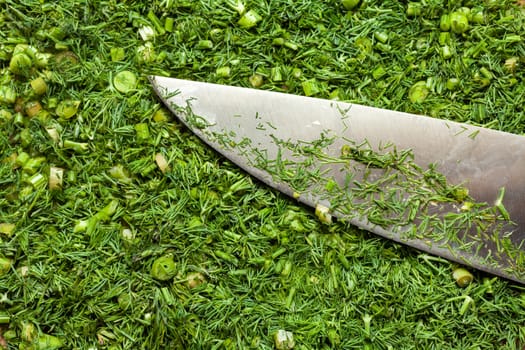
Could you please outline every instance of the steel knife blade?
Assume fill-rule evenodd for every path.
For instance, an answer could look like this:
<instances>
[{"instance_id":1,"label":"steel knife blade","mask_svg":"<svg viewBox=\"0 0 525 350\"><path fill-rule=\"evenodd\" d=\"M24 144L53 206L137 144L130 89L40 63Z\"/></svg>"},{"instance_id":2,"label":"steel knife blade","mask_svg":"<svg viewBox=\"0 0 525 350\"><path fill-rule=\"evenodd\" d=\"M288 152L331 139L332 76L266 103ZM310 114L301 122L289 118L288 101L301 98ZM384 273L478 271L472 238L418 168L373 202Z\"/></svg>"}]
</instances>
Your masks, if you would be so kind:
<instances>
[{"instance_id":1,"label":"steel knife blade","mask_svg":"<svg viewBox=\"0 0 525 350\"><path fill-rule=\"evenodd\" d=\"M150 81L155 91L168 108L189 128L206 143L250 174L270 186L314 208L328 219L331 215L371 232L429 253L521 283L525 280L525 136L440 119L343 102L254 89L199 82L151 75Z\"/></svg>"}]
</instances>

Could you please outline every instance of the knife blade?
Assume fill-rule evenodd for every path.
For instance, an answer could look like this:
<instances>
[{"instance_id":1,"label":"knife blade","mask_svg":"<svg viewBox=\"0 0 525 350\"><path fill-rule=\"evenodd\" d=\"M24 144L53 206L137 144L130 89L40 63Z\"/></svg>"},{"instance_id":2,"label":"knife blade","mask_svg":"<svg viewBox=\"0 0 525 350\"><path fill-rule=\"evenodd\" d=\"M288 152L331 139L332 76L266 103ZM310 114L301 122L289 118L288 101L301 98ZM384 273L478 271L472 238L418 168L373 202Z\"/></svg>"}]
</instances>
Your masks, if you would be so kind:
<instances>
[{"instance_id":1,"label":"knife blade","mask_svg":"<svg viewBox=\"0 0 525 350\"><path fill-rule=\"evenodd\" d=\"M168 108L202 140L248 173L270 186L314 208L322 219L329 221L332 216L389 239L450 260L521 283L525 283L525 136L518 135L440 119L343 102L254 89L191 81L151 75L150 81L156 93Z\"/></svg>"}]
</instances>

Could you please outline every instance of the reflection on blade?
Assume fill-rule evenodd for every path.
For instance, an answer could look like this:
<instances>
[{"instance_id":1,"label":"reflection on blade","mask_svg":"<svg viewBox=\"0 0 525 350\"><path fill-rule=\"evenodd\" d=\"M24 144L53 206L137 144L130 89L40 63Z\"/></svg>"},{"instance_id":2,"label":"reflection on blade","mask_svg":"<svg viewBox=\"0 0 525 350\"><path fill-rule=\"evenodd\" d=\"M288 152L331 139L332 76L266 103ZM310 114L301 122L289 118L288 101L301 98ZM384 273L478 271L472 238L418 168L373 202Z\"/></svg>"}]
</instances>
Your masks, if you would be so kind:
<instances>
[{"instance_id":1,"label":"reflection on blade","mask_svg":"<svg viewBox=\"0 0 525 350\"><path fill-rule=\"evenodd\" d=\"M169 108L204 141L249 173L271 186L317 209L327 221L331 215L382 236L461 263L523 283L525 279L525 248L522 243L525 232L525 210L522 205L525 200L525 162L521 161L525 154L525 137L414 115L333 101L160 77L151 77L152 85Z\"/></svg>"}]
</instances>

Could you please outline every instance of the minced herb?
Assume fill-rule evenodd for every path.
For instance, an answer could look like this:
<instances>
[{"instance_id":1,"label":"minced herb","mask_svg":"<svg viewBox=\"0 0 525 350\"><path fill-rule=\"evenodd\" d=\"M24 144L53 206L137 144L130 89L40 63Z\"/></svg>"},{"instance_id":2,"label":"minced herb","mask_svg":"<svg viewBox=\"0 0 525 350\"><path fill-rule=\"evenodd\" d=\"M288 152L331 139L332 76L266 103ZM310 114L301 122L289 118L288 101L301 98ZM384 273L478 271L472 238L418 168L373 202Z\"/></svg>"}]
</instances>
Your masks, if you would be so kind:
<instances>
[{"instance_id":1,"label":"minced herb","mask_svg":"<svg viewBox=\"0 0 525 350\"><path fill-rule=\"evenodd\" d=\"M242 133L249 128L244 122L251 123L251 114L233 116L240 121L236 127L227 117L217 124L202 125L205 117L196 115L192 108L192 99L184 101L179 98L166 100L167 105L198 135L233 160L240 158L239 165L269 185L310 206L315 207L315 214L323 223L331 223L333 215L356 226L434 254L521 282L525 280L525 257L519 238L515 243L510 239L513 233L519 233L521 228L513 221L503 203L505 188L500 188L498 197L493 204L478 202L470 196L467 186L450 184L445 175L437 171L435 163L424 167L415 163L416 157L411 150L398 150L394 144L385 141L376 151L366 140L358 143L340 134L336 129L348 127L344 121L352 117L352 105L316 100L320 104L329 104L336 114L343 113L333 130L325 129L311 141L305 141L300 136L295 140L284 133L286 140L281 140L272 133L277 127L265 128L261 117L257 117L260 121L260 126L250 132L249 139ZM165 94L162 90L163 82L155 82L161 96ZM238 90L230 89L231 93L247 96ZM333 152L342 144L338 155ZM313 101L299 100L304 103ZM329 126L335 120L330 119Z\"/></svg>"},{"instance_id":2,"label":"minced herb","mask_svg":"<svg viewBox=\"0 0 525 350\"><path fill-rule=\"evenodd\" d=\"M161 107L146 78L152 74L329 98L466 122L520 134L524 133L524 12L511 1L398 2L394 1L277 1L241 0L67 1L0 0L0 311L0 349L252 349L395 348L522 348L525 344L523 287L476 271L463 272L457 265L375 236L339 221L327 226L309 209L257 182L203 144ZM495 215L506 215L499 207Z\"/></svg>"}]
</instances>

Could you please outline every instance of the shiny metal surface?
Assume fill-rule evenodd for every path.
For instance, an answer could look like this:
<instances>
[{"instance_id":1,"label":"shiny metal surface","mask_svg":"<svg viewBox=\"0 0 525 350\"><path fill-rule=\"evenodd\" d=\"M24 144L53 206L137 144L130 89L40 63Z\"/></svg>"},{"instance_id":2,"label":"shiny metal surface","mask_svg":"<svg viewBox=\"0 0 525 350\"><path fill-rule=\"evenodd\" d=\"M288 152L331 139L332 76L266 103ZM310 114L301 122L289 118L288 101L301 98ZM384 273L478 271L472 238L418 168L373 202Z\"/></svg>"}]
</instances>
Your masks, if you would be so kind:
<instances>
[{"instance_id":1,"label":"shiny metal surface","mask_svg":"<svg viewBox=\"0 0 525 350\"><path fill-rule=\"evenodd\" d=\"M281 146L283 142L307 144L325 137L334 139L322 149L327 156L339 157L342 146L351 141L358 144L365 141L375 150L381 151L389 142L399 150L410 149L413 153L415 162L424 169L433 162L450 184L465 184L474 200L493 204L501 188L506 188L503 203L515 225L508 225L498 235L505 235L512 244L514 253L509 255L490 239L474 242L476 251L456 249L454 245L445 245L426 237L408 237L401 232L373 224L365 217L349 217L349 221L356 226L427 252L525 284L525 272L522 265L515 265L516 261L525 257L525 249L522 245L525 235L525 137L443 120L352 104L272 92L152 76L150 80L156 92L169 108L193 131L205 142L249 173L269 185L291 196L296 192L288 182L281 181L265 169L258 167L257 153L269 159L284 157L293 161L295 156ZM313 207L320 203L330 207L327 194L308 190L302 192L298 200ZM322 165L324 172L341 183L346 180L341 168L334 165ZM249 145L249 147L228 147L228 144ZM458 210L454 206L444 210ZM219 135L228 135L227 141ZM492 233L488 232L483 237L489 237ZM358 163L356 173L360 171ZM336 216L345 216L336 212Z\"/></svg>"}]
</instances>

